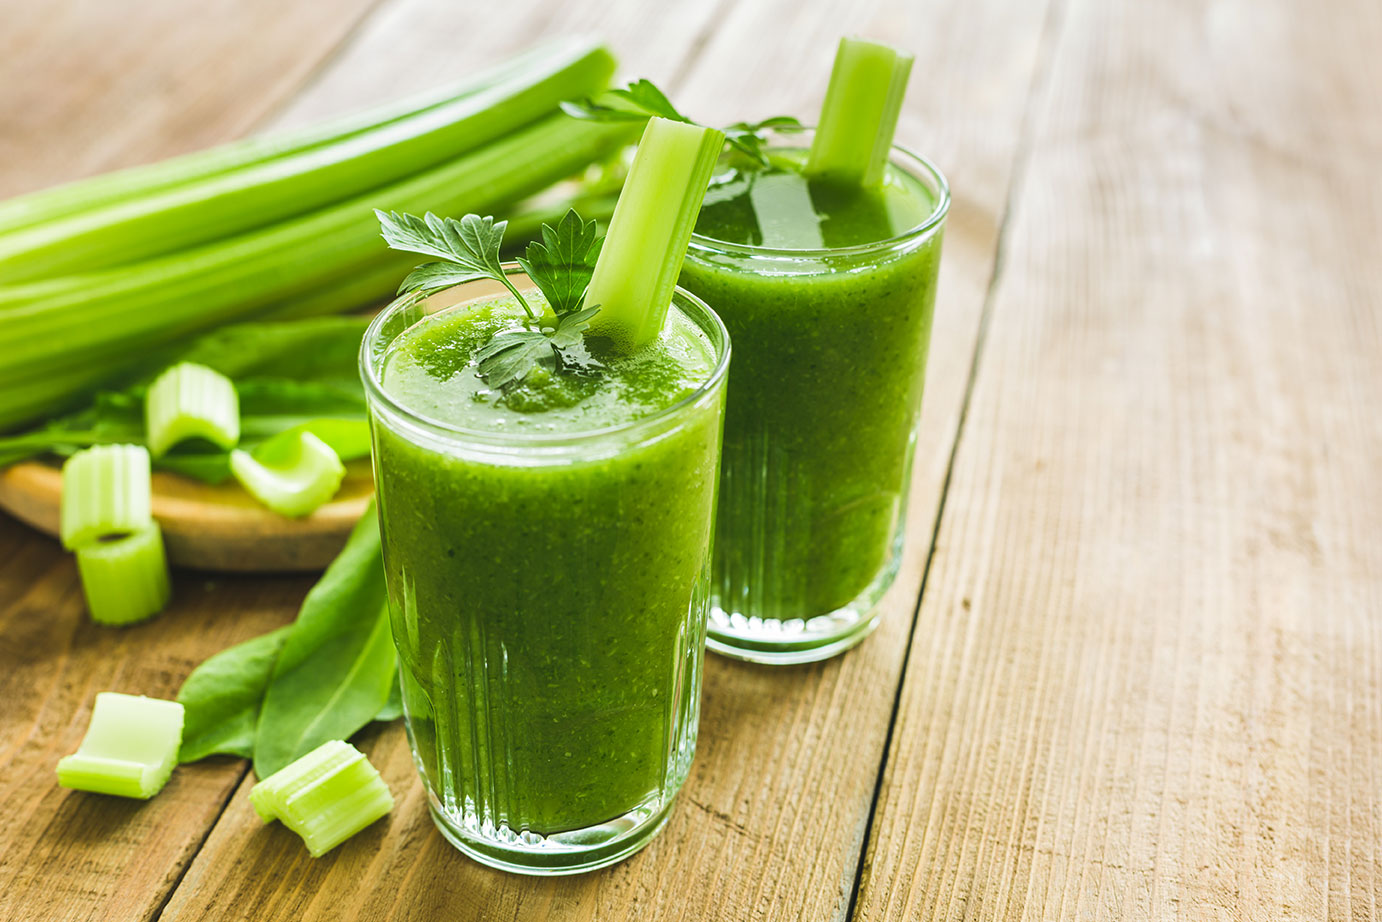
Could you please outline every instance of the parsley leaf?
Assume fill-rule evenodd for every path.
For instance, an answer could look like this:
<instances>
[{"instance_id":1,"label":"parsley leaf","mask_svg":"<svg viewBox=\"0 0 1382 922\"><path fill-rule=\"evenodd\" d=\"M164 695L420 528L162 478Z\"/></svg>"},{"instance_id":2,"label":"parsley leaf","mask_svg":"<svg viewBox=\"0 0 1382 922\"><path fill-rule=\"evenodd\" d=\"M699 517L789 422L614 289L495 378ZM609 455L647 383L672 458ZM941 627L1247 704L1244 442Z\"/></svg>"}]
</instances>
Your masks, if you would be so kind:
<instances>
[{"instance_id":1,"label":"parsley leaf","mask_svg":"<svg viewBox=\"0 0 1382 922\"><path fill-rule=\"evenodd\" d=\"M376 210L375 214L380 223L382 236L391 249L440 257L443 262L425 264L416 268L405 279L399 290L400 294L416 291L428 293L465 282L486 279L501 282L513 294L530 318L538 317L504 272L500 252L507 221L495 222L493 217L468 214L459 220L439 217L429 211L422 219L414 215Z\"/></svg>"},{"instance_id":2,"label":"parsley leaf","mask_svg":"<svg viewBox=\"0 0 1382 922\"><path fill-rule=\"evenodd\" d=\"M542 292L555 314L561 317L578 310L592 276L603 238L598 235L596 221L584 221L574 209L569 209L555 227L543 223L541 230L541 241L529 242L525 255L516 260Z\"/></svg>"},{"instance_id":3,"label":"parsley leaf","mask_svg":"<svg viewBox=\"0 0 1382 922\"><path fill-rule=\"evenodd\" d=\"M580 119L596 121L640 121L655 116L692 124L698 124L678 111L664 93L647 79L640 79L628 85L627 89L611 89L602 94L599 101L588 97L577 101L564 101L560 104L563 111L570 116ZM728 144L760 165L766 167L770 163L762 149L766 141L765 132L774 129L781 130L801 129L801 122L792 116L776 116L753 123L738 122L723 129Z\"/></svg>"},{"instance_id":4,"label":"parsley leaf","mask_svg":"<svg viewBox=\"0 0 1382 922\"><path fill-rule=\"evenodd\" d=\"M551 355L552 340L545 332L530 330L509 330L497 334L477 353L479 373L491 387L500 388L522 379L541 360Z\"/></svg>"}]
</instances>

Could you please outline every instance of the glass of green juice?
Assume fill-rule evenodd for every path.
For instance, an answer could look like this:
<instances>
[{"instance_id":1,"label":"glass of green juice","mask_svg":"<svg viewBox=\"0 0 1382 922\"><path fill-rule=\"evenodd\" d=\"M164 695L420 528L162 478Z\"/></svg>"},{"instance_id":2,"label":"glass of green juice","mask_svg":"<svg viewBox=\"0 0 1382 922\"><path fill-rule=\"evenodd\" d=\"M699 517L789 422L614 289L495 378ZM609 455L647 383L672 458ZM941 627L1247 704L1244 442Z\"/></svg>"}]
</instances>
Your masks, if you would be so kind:
<instances>
[{"instance_id":1,"label":"glass of green juice","mask_svg":"<svg viewBox=\"0 0 1382 922\"><path fill-rule=\"evenodd\" d=\"M474 354L490 335L521 320L521 310L496 282L470 282L423 300L403 297L373 320L361 350L361 368L370 408L374 466L388 589L409 740L437 828L461 851L488 866L537 875L573 874L615 863L645 845L662 826L689 769L697 734L712 536L729 343L723 324L702 301L678 288L659 341L627 357L606 353L593 335L586 344L603 367L591 375L547 375L541 367L504 392L490 391L476 373ZM542 295L515 266L505 269L525 297L541 307Z\"/></svg>"},{"instance_id":2,"label":"glass of green juice","mask_svg":"<svg viewBox=\"0 0 1382 922\"><path fill-rule=\"evenodd\" d=\"M867 192L830 186L802 176L813 133L805 130L775 132L769 147L770 170L754 169L736 154L727 155L709 189L681 272L680 284L716 306L734 342L736 357L729 384L711 591L709 649L737 658L764 663L801 663L827 658L856 644L878 624L877 604L898 573L949 190L943 175L929 160L895 145L881 186Z\"/></svg>"}]
</instances>

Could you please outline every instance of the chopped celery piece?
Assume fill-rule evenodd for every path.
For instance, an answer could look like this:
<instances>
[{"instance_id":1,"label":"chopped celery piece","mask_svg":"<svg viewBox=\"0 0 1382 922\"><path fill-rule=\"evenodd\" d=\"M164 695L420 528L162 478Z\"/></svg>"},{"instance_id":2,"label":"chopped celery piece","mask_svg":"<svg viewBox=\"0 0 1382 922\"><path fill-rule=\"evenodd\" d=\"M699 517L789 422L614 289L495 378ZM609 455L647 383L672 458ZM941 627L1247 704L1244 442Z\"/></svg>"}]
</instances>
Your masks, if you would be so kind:
<instances>
[{"instance_id":1,"label":"chopped celery piece","mask_svg":"<svg viewBox=\"0 0 1382 922\"><path fill-rule=\"evenodd\" d=\"M232 448L239 439L240 428L238 396L231 380L207 366L184 362L167 369L149 387L145 403L146 441L154 458L160 457L176 444L190 438L203 438L224 449Z\"/></svg>"},{"instance_id":2,"label":"chopped celery piece","mask_svg":"<svg viewBox=\"0 0 1382 922\"><path fill-rule=\"evenodd\" d=\"M158 613L167 605L171 592L169 574L161 531L157 523L151 523L144 528L120 539L85 545L77 549L76 556L83 591L92 620L105 625L124 625L144 620Z\"/></svg>"},{"instance_id":3,"label":"chopped celery piece","mask_svg":"<svg viewBox=\"0 0 1382 922\"><path fill-rule=\"evenodd\" d=\"M111 692L97 693L88 730L76 753L60 760L57 767L59 784L65 788L143 799L151 797L163 788L177 762L184 717L184 707L177 702Z\"/></svg>"},{"instance_id":4,"label":"chopped celery piece","mask_svg":"<svg viewBox=\"0 0 1382 922\"><path fill-rule=\"evenodd\" d=\"M610 222L584 303L600 310L590 321L590 333L609 337L617 348L628 352L654 341L660 332L711 174L724 143L723 131L655 117L649 119Z\"/></svg>"},{"instance_id":5,"label":"chopped celery piece","mask_svg":"<svg viewBox=\"0 0 1382 922\"><path fill-rule=\"evenodd\" d=\"M302 837L312 857L319 857L388 813L393 808L393 799L387 786L363 753L345 741L332 739L255 785L250 792L251 803L258 815L267 822L277 820Z\"/></svg>"},{"instance_id":6,"label":"chopped celery piece","mask_svg":"<svg viewBox=\"0 0 1382 922\"><path fill-rule=\"evenodd\" d=\"M345 476L345 467L331 446L309 431L296 432L296 438L259 446L254 455L241 449L231 453L230 465L233 475L250 494L274 512L291 517L305 516L326 502L335 494Z\"/></svg>"},{"instance_id":7,"label":"chopped celery piece","mask_svg":"<svg viewBox=\"0 0 1382 922\"><path fill-rule=\"evenodd\" d=\"M138 445L110 444L94 446L74 454L63 464L60 521L61 542L69 550L84 546L103 538L128 534L144 529L151 524L150 456L146 448Z\"/></svg>"},{"instance_id":8,"label":"chopped celery piece","mask_svg":"<svg viewBox=\"0 0 1382 922\"><path fill-rule=\"evenodd\" d=\"M912 62L913 56L886 45L847 37L841 39L806 168L808 176L850 186L876 186L883 178Z\"/></svg>"}]
</instances>

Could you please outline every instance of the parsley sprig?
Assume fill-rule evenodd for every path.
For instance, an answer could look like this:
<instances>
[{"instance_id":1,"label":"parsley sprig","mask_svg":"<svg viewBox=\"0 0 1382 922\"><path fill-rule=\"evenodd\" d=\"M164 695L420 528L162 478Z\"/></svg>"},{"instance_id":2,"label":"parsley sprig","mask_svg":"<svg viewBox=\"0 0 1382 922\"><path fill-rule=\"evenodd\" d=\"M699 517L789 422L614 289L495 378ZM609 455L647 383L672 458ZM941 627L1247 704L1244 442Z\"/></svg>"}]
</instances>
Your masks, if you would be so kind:
<instances>
[{"instance_id":1,"label":"parsley sprig","mask_svg":"<svg viewBox=\"0 0 1382 922\"><path fill-rule=\"evenodd\" d=\"M563 101L560 106L566 114L576 118L595 121L643 121L653 115L690 124L699 124L681 113L661 90L647 79L640 79L623 88L610 89L601 94L599 101L588 97L578 101ZM770 163L763 149L767 141L766 132L771 129L801 129L799 119L789 116L776 116L756 122L738 122L723 128L727 143L762 166L767 167Z\"/></svg>"},{"instance_id":2,"label":"parsley sprig","mask_svg":"<svg viewBox=\"0 0 1382 922\"><path fill-rule=\"evenodd\" d=\"M555 226L543 223L540 240L531 241L517 261L542 293L558 322L547 324L504 272L500 254L507 222L468 213L459 220L433 215L418 216L375 210L385 242L393 249L439 257L439 261L426 263L415 268L402 282L398 293L423 296L465 282L487 279L502 283L513 295L528 317L527 327L497 332L476 354L479 373L491 387L500 388L521 380L540 363L562 372L588 373L599 369L599 363L587 350L583 336L599 306L582 307L603 239L594 221L585 221L571 208Z\"/></svg>"}]
</instances>

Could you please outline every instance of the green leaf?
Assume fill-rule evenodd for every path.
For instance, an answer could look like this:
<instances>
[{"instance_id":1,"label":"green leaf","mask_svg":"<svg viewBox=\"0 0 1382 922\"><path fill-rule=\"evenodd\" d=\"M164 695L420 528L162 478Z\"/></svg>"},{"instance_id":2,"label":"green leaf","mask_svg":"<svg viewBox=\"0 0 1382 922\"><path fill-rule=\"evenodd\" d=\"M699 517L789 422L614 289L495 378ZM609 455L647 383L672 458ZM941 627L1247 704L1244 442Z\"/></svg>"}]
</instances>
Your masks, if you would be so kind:
<instances>
[{"instance_id":1,"label":"green leaf","mask_svg":"<svg viewBox=\"0 0 1382 922\"><path fill-rule=\"evenodd\" d=\"M598 100L590 98L577 101L565 101L561 103L562 110L572 117L592 121L639 121L651 116L656 116L688 123L693 122L677 110L663 92L647 79L640 79L621 89L610 89L599 95Z\"/></svg>"},{"instance_id":2,"label":"green leaf","mask_svg":"<svg viewBox=\"0 0 1382 922\"><path fill-rule=\"evenodd\" d=\"M496 334L476 355L479 373L491 387L500 388L523 378L543 359L552 355L551 339L544 332L529 330L510 330Z\"/></svg>"},{"instance_id":3,"label":"green leaf","mask_svg":"<svg viewBox=\"0 0 1382 922\"><path fill-rule=\"evenodd\" d=\"M227 649L207 659L185 680L176 698L185 707L185 718L179 759L182 763L197 761L210 755L220 753L251 758L260 707L276 661L291 626L286 626Z\"/></svg>"},{"instance_id":4,"label":"green leaf","mask_svg":"<svg viewBox=\"0 0 1382 922\"><path fill-rule=\"evenodd\" d=\"M384 706L375 716L374 720L388 722L403 716L403 708L401 688L398 677L396 674L388 698Z\"/></svg>"},{"instance_id":5,"label":"green leaf","mask_svg":"<svg viewBox=\"0 0 1382 922\"><path fill-rule=\"evenodd\" d=\"M762 149L767 140L766 135L767 130L799 130L803 127L797 118L789 116L776 116L753 123L741 122L735 123L725 128L726 141L737 150L750 158L761 167L768 167L771 163Z\"/></svg>"},{"instance_id":6,"label":"green leaf","mask_svg":"<svg viewBox=\"0 0 1382 922\"><path fill-rule=\"evenodd\" d=\"M555 314L561 317L578 309L587 289L599 253L601 240L596 221L586 221L573 209L569 209L555 227L544 223L541 228L541 241L529 242L525 256L519 257L517 261L541 291Z\"/></svg>"},{"instance_id":7,"label":"green leaf","mask_svg":"<svg viewBox=\"0 0 1382 922\"><path fill-rule=\"evenodd\" d=\"M418 266L407 275L397 289L399 295L415 291L427 294L467 282L490 278L488 274L478 273L450 262L432 262Z\"/></svg>"},{"instance_id":8,"label":"green leaf","mask_svg":"<svg viewBox=\"0 0 1382 922\"><path fill-rule=\"evenodd\" d=\"M254 747L254 769L261 780L330 739L348 739L384 708L398 669L390 632L377 515L372 504L353 531L344 549L308 594L277 659L257 724Z\"/></svg>"}]
</instances>

